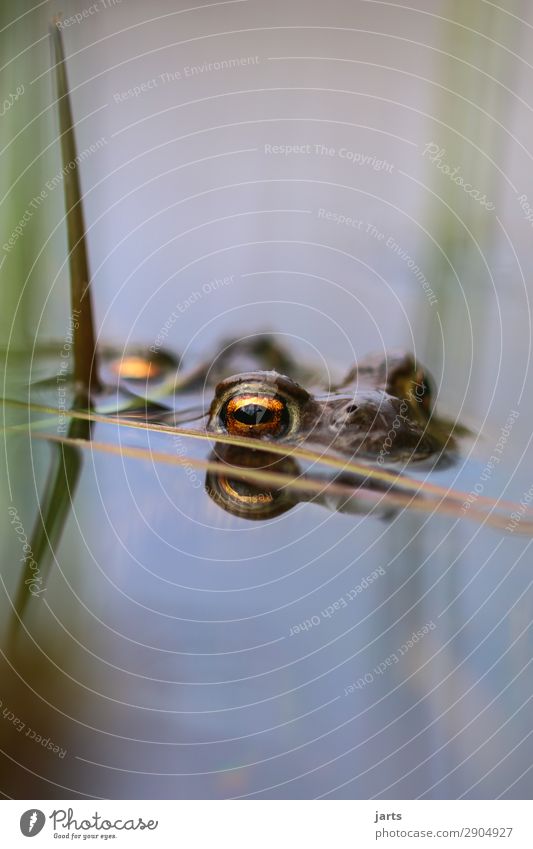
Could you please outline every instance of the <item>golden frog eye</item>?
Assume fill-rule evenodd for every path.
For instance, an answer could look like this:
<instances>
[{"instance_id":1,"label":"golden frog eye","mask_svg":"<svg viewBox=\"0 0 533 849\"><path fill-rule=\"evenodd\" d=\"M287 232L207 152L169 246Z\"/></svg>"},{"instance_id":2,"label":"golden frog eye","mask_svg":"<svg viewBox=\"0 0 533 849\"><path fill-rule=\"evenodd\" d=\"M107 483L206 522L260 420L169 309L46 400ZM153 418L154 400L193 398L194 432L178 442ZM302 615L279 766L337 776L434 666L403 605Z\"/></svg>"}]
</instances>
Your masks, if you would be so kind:
<instances>
[{"instance_id":1,"label":"golden frog eye","mask_svg":"<svg viewBox=\"0 0 533 849\"><path fill-rule=\"evenodd\" d=\"M289 428L290 418L286 402L280 396L272 396L255 393L242 393L231 398L223 405L220 415L223 424L228 432L235 435L260 437L265 435L278 437L284 435Z\"/></svg>"},{"instance_id":2,"label":"golden frog eye","mask_svg":"<svg viewBox=\"0 0 533 849\"><path fill-rule=\"evenodd\" d=\"M272 371L242 373L226 378L218 384L209 410L208 430L232 435L259 438L286 438L298 433L302 421L308 412L312 397L305 389L289 378Z\"/></svg>"}]
</instances>

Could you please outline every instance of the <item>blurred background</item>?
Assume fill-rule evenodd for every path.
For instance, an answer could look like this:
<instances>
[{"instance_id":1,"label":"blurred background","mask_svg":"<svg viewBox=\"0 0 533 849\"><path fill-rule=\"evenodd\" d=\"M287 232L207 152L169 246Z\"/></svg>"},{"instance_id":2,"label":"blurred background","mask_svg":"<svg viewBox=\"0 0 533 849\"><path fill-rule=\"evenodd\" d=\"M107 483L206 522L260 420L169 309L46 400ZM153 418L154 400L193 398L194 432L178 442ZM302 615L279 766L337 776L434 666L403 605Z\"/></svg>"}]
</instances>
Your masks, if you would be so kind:
<instances>
[{"instance_id":1,"label":"blurred background","mask_svg":"<svg viewBox=\"0 0 533 849\"><path fill-rule=\"evenodd\" d=\"M458 466L431 474L442 485L520 503L531 486L531 277L533 212L531 63L533 11L526 2L423 2L231 0L211 3L79 0L62 4L22 2L0 11L2 126L0 185L3 394L8 397L44 371L38 351L51 343L62 346L70 328L69 275L57 114L47 27L60 11L77 138L99 343L170 347L187 367L216 354L221 340L269 331L302 361L339 376L369 351L412 350L435 378L437 409L468 425L475 435ZM400 512L392 521L340 514L309 503L260 524L228 516L181 469L93 452L85 456L63 534L46 573L46 591L28 603L21 622L12 610L21 574L21 536L31 537L54 455L49 445L4 433L2 509L4 513L0 632L3 636L0 732L3 794L14 797L221 798L246 796L272 798L531 798L531 540L518 532L504 534L462 518ZM380 568L379 577L329 618L320 613ZM164 450L162 437L125 434L131 444ZM27 415L4 406L4 425L27 421ZM186 453L202 459L207 449L191 440ZM315 617L320 623L291 635L291 628ZM16 509L23 533L15 532L8 509ZM487 475L485 466L498 447L498 464ZM402 653L410 637L427 631Z\"/></svg>"}]
</instances>

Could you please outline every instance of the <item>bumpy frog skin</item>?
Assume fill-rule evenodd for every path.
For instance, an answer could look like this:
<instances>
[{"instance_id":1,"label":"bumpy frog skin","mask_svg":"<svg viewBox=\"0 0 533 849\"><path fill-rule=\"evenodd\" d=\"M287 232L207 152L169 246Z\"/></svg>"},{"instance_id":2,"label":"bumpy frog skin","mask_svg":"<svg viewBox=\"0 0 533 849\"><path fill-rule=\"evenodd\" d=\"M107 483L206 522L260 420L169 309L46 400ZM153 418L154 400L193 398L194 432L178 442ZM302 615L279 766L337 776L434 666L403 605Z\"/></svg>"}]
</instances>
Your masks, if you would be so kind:
<instances>
[{"instance_id":1,"label":"bumpy frog skin","mask_svg":"<svg viewBox=\"0 0 533 849\"><path fill-rule=\"evenodd\" d=\"M341 383L327 392L313 394L290 378L275 371L250 371L224 378L217 386L210 409L207 429L214 433L224 433L270 440L293 442L309 441L345 455L358 455L384 463L427 459L453 447L450 431L431 414L431 391L429 379L410 354L393 354L366 358L353 367Z\"/></svg>"}]
</instances>

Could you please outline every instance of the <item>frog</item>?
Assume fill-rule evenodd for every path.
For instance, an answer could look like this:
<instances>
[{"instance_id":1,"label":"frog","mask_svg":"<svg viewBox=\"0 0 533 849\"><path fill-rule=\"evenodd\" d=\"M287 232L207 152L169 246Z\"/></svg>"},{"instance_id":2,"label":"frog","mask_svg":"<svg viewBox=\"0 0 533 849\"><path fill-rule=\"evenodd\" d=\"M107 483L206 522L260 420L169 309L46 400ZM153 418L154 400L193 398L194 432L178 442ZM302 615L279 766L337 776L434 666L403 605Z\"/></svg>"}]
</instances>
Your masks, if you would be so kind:
<instances>
[{"instance_id":1,"label":"frog","mask_svg":"<svg viewBox=\"0 0 533 849\"><path fill-rule=\"evenodd\" d=\"M274 519L305 501L338 512L355 515L372 513L374 517L389 520L398 512L378 495L391 492L391 482L339 467L324 474L314 470L310 477L299 459L291 453L292 446L302 445L320 452L318 456L366 460L366 466L401 467L398 477L400 485L404 465L431 463L433 467L452 464L457 456L457 435L465 435L462 427L436 415L433 408L434 380L411 353L397 350L365 356L349 368L342 381L325 385L311 368L294 359L276 341L275 336L257 336L253 342L236 340L223 345L204 375L204 393L211 398L205 424L206 433L215 437L222 435L247 438L243 445L217 441L209 457L218 469L206 474L205 491L218 507L239 518L255 521ZM252 475L243 476L241 469L277 475L280 483L263 482ZM253 370L228 374L234 365L251 362L255 356L256 366ZM285 445L288 453L270 453L267 446L273 443ZM266 443L260 452L249 445L252 439ZM285 374L271 367L283 362ZM368 497L372 490L377 499ZM283 483L290 479L290 488Z\"/></svg>"},{"instance_id":2,"label":"frog","mask_svg":"<svg viewBox=\"0 0 533 849\"><path fill-rule=\"evenodd\" d=\"M259 368L225 375L215 386L207 417L206 430L211 433L297 444L305 443L339 455L373 460L382 465L403 462L414 463L427 460L440 461L450 457L456 449L453 425L437 416L433 409L434 381L410 352L396 351L367 355L349 368L343 379L336 384L322 385L314 378L315 386L304 386L300 381L299 370L285 351L279 349L273 338L263 337L257 347L271 362L277 359L285 364L285 370ZM239 350L238 341L225 348L235 355ZM231 364L224 357L226 368Z\"/></svg>"},{"instance_id":3,"label":"frog","mask_svg":"<svg viewBox=\"0 0 533 849\"><path fill-rule=\"evenodd\" d=\"M311 364L303 364L278 342L274 333L260 332L244 339L235 338L221 342L212 354L185 368L178 357L162 351L155 354L137 349L108 356L103 373L123 391L143 400L130 414L147 416L152 422L179 425L201 422L207 434L250 438L290 445L307 445L313 449L345 457L369 460L382 465L432 463L442 465L451 462L457 451L456 434L462 432L460 426L437 416L433 407L434 380L410 352L395 350L367 355L349 367L343 378L337 382L324 382ZM182 397L193 405L182 405Z\"/></svg>"},{"instance_id":4,"label":"frog","mask_svg":"<svg viewBox=\"0 0 533 849\"><path fill-rule=\"evenodd\" d=\"M273 332L223 340L211 355L186 368L161 351L151 360L139 350L126 352L107 364L120 384L127 384L131 393L147 389L140 385L148 374L156 385L172 362L178 369L173 375L172 409L161 415L161 406L153 408L152 419L163 423L195 425L216 441L207 459L214 469L207 472L204 483L205 492L219 508L241 519L256 521L272 520L304 502L349 515L371 515L389 521L397 512L381 495L391 492L391 482L343 468L309 472L300 458L293 455L293 446L311 447L321 458L333 457L366 460L367 466L391 468L423 463L441 466L454 462L457 446L455 433L460 426L435 415L433 407L434 380L410 352L398 351L367 355L350 367L340 381L325 383L313 367L290 353ZM205 399L198 407L182 406L181 399ZM241 445L217 440L220 436L246 438ZM286 446L286 453L272 453L267 447L273 443ZM260 451L251 446L254 439L262 443ZM279 480L261 478L265 471Z\"/></svg>"}]
</instances>

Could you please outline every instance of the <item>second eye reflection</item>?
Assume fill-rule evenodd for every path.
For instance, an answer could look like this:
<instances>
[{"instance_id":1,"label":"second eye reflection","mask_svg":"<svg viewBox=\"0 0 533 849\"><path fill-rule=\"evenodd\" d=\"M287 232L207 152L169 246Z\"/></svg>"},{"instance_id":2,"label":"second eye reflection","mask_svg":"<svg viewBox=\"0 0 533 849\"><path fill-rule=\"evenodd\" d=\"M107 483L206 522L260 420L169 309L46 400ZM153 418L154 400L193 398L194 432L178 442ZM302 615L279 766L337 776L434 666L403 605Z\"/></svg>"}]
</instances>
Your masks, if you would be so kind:
<instances>
[{"instance_id":1,"label":"second eye reflection","mask_svg":"<svg viewBox=\"0 0 533 849\"><path fill-rule=\"evenodd\" d=\"M206 473L205 489L210 498L225 511L238 517L258 521L272 519L290 510L300 503L309 502L323 506L330 510L354 514L364 514L373 511L379 518L391 518L395 512L388 506L381 506L360 496L363 490L385 491L388 487L376 482L343 473L334 478L315 474L307 476L295 458L218 442L208 459L224 466L225 470ZM261 480L261 476L279 476L279 484ZM252 480L244 479L239 473L245 470L251 472ZM313 486L306 486L312 482Z\"/></svg>"}]
</instances>

